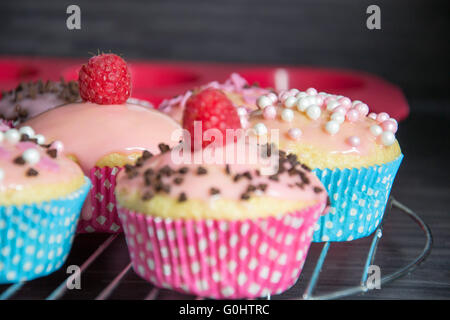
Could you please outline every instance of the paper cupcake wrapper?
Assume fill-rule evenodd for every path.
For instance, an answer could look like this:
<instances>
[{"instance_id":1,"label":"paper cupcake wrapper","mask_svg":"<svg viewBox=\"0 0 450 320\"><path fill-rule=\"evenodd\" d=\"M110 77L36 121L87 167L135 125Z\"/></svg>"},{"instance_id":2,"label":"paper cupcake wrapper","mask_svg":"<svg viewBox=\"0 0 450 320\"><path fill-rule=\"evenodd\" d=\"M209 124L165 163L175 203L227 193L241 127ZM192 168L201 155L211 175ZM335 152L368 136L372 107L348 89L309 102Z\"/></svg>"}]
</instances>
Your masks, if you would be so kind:
<instances>
[{"instance_id":1,"label":"paper cupcake wrapper","mask_svg":"<svg viewBox=\"0 0 450 320\"><path fill-rule=\"evenodd\" d=\"M106 167L102 168L98 167L94 167L89 171L89 176L92 183L92 187L83 208L82 213L77 230L78 233L90 233L94 232L115 233L122 232L121 224L117 213L116 200L114 192L116 184L116 177L122 168L120 167Z\"/></svg>"},{"instance_id":2,"label":"paper cupcake wrapper","mask_svg":"<svg viewBox=\"0 0 450 320\"><path fill-rule=\"evenodd\" d=\"M64 197L39 203L16 206L0 206L0 284L29 280L47 275L61 267L69 254L82 205L88 192L90 185L89 179L85 178L85 183L80 189Z\"/></svg>"},{"instance_id":3,"label":"paper cupcake wrapper","mask_svg":"<svg viewBox=\"0 0 450 320\"><path fill-rule=\"evenodd\" d=\"M404 155L400 155L397 159L385 164L372 166L365 168L343 169L336 169L332 170L328 169L314 169L313 171L325 187L328 193L331 204L328 213L320 217L315 227L315 231L313 237L313 242L336 241L348 241L361 238L372 234L376 229L382 220L387 202L393 182Z\"/></svg>"},{"instance_id":4,"label":"paper cupcake wrapper","mask_svg":"<svg viewBox=\"0 0 450 320\"><path fill-rule=\"evenodd\" d=\"M218 299L231 299L261 297L269 294L278 294L286 290L296 282L300 274L311 242L313 227L325 205L323 203L307 209L274 217L237 221L215 220L189 220L179 219L175 220L156 218L124 209L119 209L119 215L122 221L130 256L136 273L156 286L194 295Z\"/></svg>"}]
</instances>

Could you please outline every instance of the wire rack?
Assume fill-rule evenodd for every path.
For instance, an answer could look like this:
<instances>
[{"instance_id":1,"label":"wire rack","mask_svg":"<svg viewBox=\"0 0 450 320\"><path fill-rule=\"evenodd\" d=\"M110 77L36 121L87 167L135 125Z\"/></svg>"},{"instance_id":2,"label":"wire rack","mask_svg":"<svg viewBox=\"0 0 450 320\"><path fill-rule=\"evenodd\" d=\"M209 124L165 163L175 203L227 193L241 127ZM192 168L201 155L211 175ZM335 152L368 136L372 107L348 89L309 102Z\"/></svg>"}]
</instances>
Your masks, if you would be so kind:
<instances>
[{"instance_id":1,"label":"wire rack","mask_svg":"<svg viewBox=\"0 0 450 320\"><path fill-rule=\"evenodd\" d=\"M366 292L370 290L366 283L369 275L369 268L374 262L376 256L378 244L382 237L383 224L381 224L373 234L360 278L359 284L332 291L322 294L315 295L314 293L317 288L319 277L325 263L327 255L333 243L327 242L324 243L313 269L311 276L307 279L301 279L308 282L302 296L288 297L288 299L322 300L325 299L338 299ZM416 223L425 235L425 243L419 255L407 264L391 273L383 276L380 280L380 284L384 285L412 272L416 268L427 258L431 251L433 240L431 231L428 225L421 219L419 215L409 208L395 199L391 197L387 211L391 211L392 208L396 208ZM71 275L63 281L46 297L42 297L42 299L51 300L63 299L68 289L66 284L74 277L79 276L88 269L91 264L97 260L114 241L118 236L118 234L113 234L106 238L87 259L83 262L78 271ZM132 268L131 262L128 263L101 291L95 298L97 300L105 300L110 297L128 274ZM22 282L10 285L0 294L0 300L12 299L19 291L24 290L33 285L33 281L28 282ZM152 300L157 299L162 289L156 287L152 287L144 298L147 300ZM181 294L176 298L185 298ZM267 296L266 299L271 299L271 296ZM351 245L351 241L345 245ZM202 299L200 296L195 299ZM280 298L284 298L281 294Z\"/></svg>"}]
</instances>

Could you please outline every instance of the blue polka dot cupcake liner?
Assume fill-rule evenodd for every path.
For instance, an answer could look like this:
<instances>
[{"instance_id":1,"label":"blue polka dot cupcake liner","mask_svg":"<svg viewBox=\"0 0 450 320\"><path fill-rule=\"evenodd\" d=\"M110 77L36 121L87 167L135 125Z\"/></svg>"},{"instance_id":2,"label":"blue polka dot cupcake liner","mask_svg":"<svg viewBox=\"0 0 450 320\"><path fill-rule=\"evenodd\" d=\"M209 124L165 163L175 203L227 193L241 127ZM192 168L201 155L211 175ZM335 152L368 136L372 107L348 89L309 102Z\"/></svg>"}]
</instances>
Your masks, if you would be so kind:
<instances>
[{"instance_id":1,"label":"blue polka dot cupcake liner","mask_svg":"<svg viewBox=\"0 0 450 320\"><path fill-rule=\"evenodd\" d=\"M91 185L89 179L85 177L85 182L81 188L64 197L39 203L22 205L0 206L0 284L11 283L30 280L47 275L61 267L65 261L70 251L82 206Z\"/></svg>"},{"instance_id":2,"label":"blue polka dot cupcake liner","mask_svg":"<svg viewBox=\"0 0 450 320\"><path fill-rule=\"evenodd\" d=\"M337 241L350 241L368 236L374 232L382 220L393 182L404 155L400 155L397 159L382 165L377 165L364 168L340 169L314 169L313 171L323 184L328 192L330 201L330 207L328 213L320 217L315 227L313 238L313 242Z\"/></svg>"}]
</instances>

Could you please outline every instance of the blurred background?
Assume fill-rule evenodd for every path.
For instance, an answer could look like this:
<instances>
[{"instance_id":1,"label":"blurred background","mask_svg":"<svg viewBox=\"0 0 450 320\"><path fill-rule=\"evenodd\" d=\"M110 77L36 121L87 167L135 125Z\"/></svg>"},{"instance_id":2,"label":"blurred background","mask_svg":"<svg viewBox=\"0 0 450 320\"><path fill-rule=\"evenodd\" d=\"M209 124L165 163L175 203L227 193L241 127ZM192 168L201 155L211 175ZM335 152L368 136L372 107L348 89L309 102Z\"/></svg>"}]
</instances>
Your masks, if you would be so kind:
<instances>
[{"instance_id":1,"label":"blurred background","mask_svg":"<svg viewBox=\"0 0 450 320\"><path fill-rule=\"evenodd\" d=\"M437 97L448 97L450 91L448 81L450 68L448 31L450 27L449 1L399 0L393 1L339 0L188 0L117 1L103 0L96 1L84 0L68 1L54 0L38 1L30 0L0 1L0 54L16 55L86 57L99 50L119 52L129 59L151 59L196 61L262 63L347 68L374 73L401 87L408 97L418 98ZM77 4L81 9L81 30L67 30L66 25L66 8L71 4ZM366 26L367 6L375 4L381 8L381 30L368 30Z\"/></svg>"}]
</instances>

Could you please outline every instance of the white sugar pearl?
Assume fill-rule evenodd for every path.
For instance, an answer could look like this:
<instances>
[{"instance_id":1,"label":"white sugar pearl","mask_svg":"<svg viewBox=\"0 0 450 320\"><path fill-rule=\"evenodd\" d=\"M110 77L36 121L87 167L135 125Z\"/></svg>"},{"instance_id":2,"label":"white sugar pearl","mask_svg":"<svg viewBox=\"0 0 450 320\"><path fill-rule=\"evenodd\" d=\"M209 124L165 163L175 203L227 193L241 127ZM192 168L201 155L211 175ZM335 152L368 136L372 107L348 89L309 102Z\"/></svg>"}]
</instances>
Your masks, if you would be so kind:
<instances>
[{"instance_id":1,"label":"white sugar pearl","mask_svg":"<svg viewBox=\"0 0 450 320\"><path fill-rule=\"evenodd\" d=\"M57 140L53 142L52 143L50 148L55 149L59 152L57 153L62 153L64 149L64 145L61 141Z\"/></svg>"},{"instance_id":2,"label":"white sugar pearl","mask_svg":"<svg viewBox=\"0 0 450 320\"><path fill-rule=\"evenodd\" d=\"M317 94L317 90L314 88L308 88L306 91L307 93L311 95L315 95Z\"/></svg>"},{"instance_id":3,"label":"white sugar pearl","mask_svg":"<svg viewBox=\"0 0 450 320\"><path fill-rule=\"evenodd\" d=\"M376 136L379 136L383 132L382 128L378 125L372 125L370 128L371 133Z\"/></svg>"},{"instance_id":4,"label":"white sugar pearl","mask_svg":"<svg viewBox=\"0 0 450 320\"><path fill-rule=\"evenodd\" d=\"M247 111L245 107L238 107L237 110L238 116L242 117L247 115Z\"/></svg>"},{"instance_id":5,"label":"white sugar pearl","mask_svg":"<svg viewBox=\"0 0 450 320\"><path fill-rule=\"evenodd\" d=\"M339 106L340 106L339 102L335 100L330 100L327 104L327 109L328 111L332 111L333 110Z\"/></svg>"},{"instance_id":6,"label":"white sugar pearl","mask_svg":"<svg viewBox=\"0 0 450 320\"><path fill-rule=\"evenodd\" d=\"M300 91L298 89L294 88L289 90L289 94L293 96L297 95Z\"/></svg>"},{"instance_id":7,"label":"white sugar pearl","mask_svg":"<svg viewBox=\"0 0 450 320\"><path fill-rule=\"evenodd\" d=\"M335 134L339 131L340 125L337 121L335 121L331 120L333 121L328 121L325 126L325 130L330 134L332 135Z\"/></svg>"},{"instance_id":8,"label":"white sugar pearl","mask_svg":"<svg viewBox=\"0 0 450 320\"><path fill-rule=\"evenodd\" d=\"M355 100L353 101L352 102L352 107L359 103L363 103L363 102L359 100Z\"/></svg>"},{"instance_id":9,"label":"white sugar pearl","mask_svg":"<svg viewBox=\"0 0 450 320\"><path fill-rule=\"evenodd\" d=\"M29 138L33 138L35 134L34 130L32 128L28 126L24 126L19 129L19 132L22 134L26 134Z\"/></svg>"},{"instance_id":10,"label":"white sugar pearl","mask_svg":"<svg viewBox=\"0 0 450 320\"><path fill-rule=\"evenodd\" d=\"M266 126L262 123L256 123L253 128L258 136L265 135L266 135L268 131Z\"/></svg>"},{"instance_id":11,"label":"white sugar pearl","mask_svg":"<svg viewBox=\"0 0 450 320\"><path fill-rule=\"evenodd\" d=\"M316 105L312 105L307 108L306 112L309 118L314 119L312 120L317 120L321 115L321 111L320 107Z\"/></svg>"},{"instance_id":12,"label":"white sugar pearl","mask_svg":"<svg viewBox=\"0 0 450 320\"><path fill-rule=\"evenodd\" d=\"M276 103L278 101L278 97L275 93L271 92L272 93L267 94L267 97L273 102L271 103Z\"/></svg>"},{"instance_id":13,"label":"white sugar pearl","mask_svg":"<svg viewBox=\"0 0 450 320\"><path fill-rule=\"evenodd\" d=\"M296 104L297 100L295 97L291 96L287 98L284 102L284 106L287 108L291 108Z\"/></svg>"},{"instance_id":14,"label":"white sugar pearl","mask_svg":"<svg viewBox=\"0 0 450 320\"><path fill-rule=\"evenodd\" d=\"M388 146L392 145L395 141L395 136L392 132L388 131L384 131L381 135L381 143L382 141L383 145Z\"/></svg>"},{"instance_id":15,"label":"white sugar pearl","mask_svg":"<svg viewBox=\"0 0 450 320\"><path fill-rule=\"evenodd\" d=\"M9 142L11 144L15 144L19 142L21 136L18 130L16 129L9 129L11 130L6 131L4 135L5 140Z\"/></svg>"},{"instance_id":16,"label":"white sugar pearl","mask_svg":"<svg viewBox=\"0 0 450 320\"><path fill-rule=\"evenodd\" d=\"M344 122L345 121L345 117L342 113L336 112L331 115L331 120L332 120L340 124Z\"/></svg>"},{"instance_id":17,"label":"white sugar pearl","mask_svg":"<svg viewBox=\"0 0 450 320\"><path fill-rule=\"evenodd\" d=\"M309 104L309 106L316 104L317 100L316 96L308 96L306 97Z\"/></svg>"},{"instance_id":18,"label":"white sugar pearl","mask_svg":"<svg viewBox=\"0 0 450 320\"><path fill-rule=\"evenodd\" d=\"M302 91L303 92L299 92L296 96L297 100L298 99L308 96L308 95L307 93Z\"/></svg>"},{"instance_id":19,"label":"white sugar pearl","mask_svg":"<svg viewBox=\"0 0 450 320\"><path fill-rule=\"evenodd\" d=\"M33 148L29 148L31 149L28 149L23 152L22 157L28 164L33 165L39 162L40 160L40 156L39 151Z\"/></svg>"},{"instance_id":20,"label":"white sugar pearl","mask_svg":"<svg viewBox=\"0 0 450 320\"><path fill-rule=\"evenodd\" d=\"M294 116L294 112L290 109L284 109L282 112L281 117L284 121L289 122L291 122L293 120Z\"/></svg>"},{"instance_id":21,"label":"white sugar pearl","mask_svg":"<svg viewBox=\"0 0 450 320\"><path fill-rule=\"evenodd\" d=\"M257 105L262 109L270 105L272 105L272 101L269 97L262 95L264 96L259 97L257 101Z\"/></svg>"},{"instance_id":22,"label":"white sugar pearl","mask_svg":"<svg viewBox=\"0 0 450 320\"><path fill-rule=\"evenodd\" d=\"M377 116L377 114L375 113L371 113L367 116L370 118L374 120L376 120Z\"/></svg>"},{"instance_id":23,"label":"white sugar pearl","mask_svg":"<svg viewBox=\"0 0 450 320\"><path fill-rule=\"evenodd\" d=\"M4 177L4 170L0 168L0 181L2 181Z\"/></svg>"},{"instance_id":24,"label":"white sugar pearl","mask_svg":"<svg viewBox=\"0 0 450 320\"><path fill-rule=\"evenodd\" d=\"M301 136L302 135L302 131L298 128L291 128L288 130L288 134L290 138L294 140L298 140Z\"/></svg>"},{"instance_id":25,"label":"white sugar pearl","mask_svg":"<svg viewBox=\"0 0 450 320\"><path fill-rule=\"evenodd\" d=\"M356 147L360 145L360 138L357 136L352 136L347 139L348 144L354 147Z\"/></svg>"},{"instance_id":26,"label":"white sugar pearl","mask_svg":"<svg viewBox=\"0 0 450 320\"><path fill-rule=\"evenodd\" d=\"M44 136L40 134L35 135L34 137L37 141L37 143L42 145L42 144L46 143L44 142L46 141Z\"/></svg>"}]
</instances>

